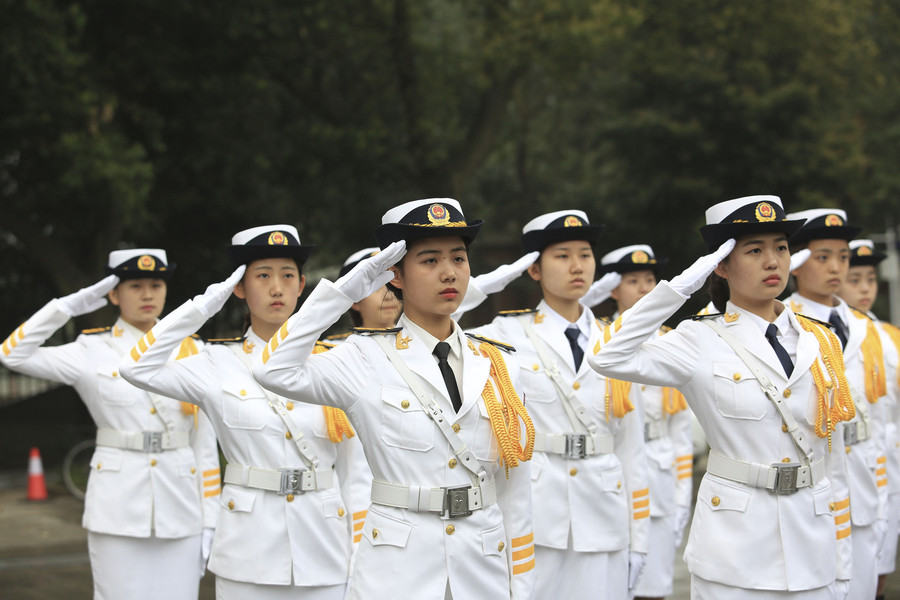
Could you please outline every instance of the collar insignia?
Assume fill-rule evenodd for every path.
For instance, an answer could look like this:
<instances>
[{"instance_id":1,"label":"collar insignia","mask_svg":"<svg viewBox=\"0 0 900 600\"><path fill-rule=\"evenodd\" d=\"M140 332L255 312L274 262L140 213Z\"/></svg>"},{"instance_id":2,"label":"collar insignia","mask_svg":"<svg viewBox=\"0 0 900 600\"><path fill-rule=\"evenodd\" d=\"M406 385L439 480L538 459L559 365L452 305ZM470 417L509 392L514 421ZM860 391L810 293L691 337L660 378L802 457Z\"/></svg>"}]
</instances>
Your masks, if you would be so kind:
<instances>
[{"instance_id":1,"label":"collar insignia","mask_svg":"<svg viewBox=\"0 0 900 600\"><path fill-rule=\"evenodd\" d=\"M724 319L726 323L732 323L738 320L740 316L740 313L730 313L726 312L725 314L724 312Z\"/></svg>"},{"instance_id":2,"label":"collar insignia","mask_svg":"<svg viewBox=\"0 0 900 600\"><path fill-rule=\"evenodd\" d=\"M250 355L255 347L255 344L251 342L247 339L245 338L243 342L242 346L243 352Z\"/></svg>"},{"instance_id":3,"label":"collar insignia","mask_svg":"<svg viewBox=\"0 0 900 600\"><path fill-rule=\"evenodd\" d=\"M401 330L396 333L396 347L398 350L407 349L409 346L409 342L411 341L411 337L404 337Z\"/></svg>"}]
</instances>

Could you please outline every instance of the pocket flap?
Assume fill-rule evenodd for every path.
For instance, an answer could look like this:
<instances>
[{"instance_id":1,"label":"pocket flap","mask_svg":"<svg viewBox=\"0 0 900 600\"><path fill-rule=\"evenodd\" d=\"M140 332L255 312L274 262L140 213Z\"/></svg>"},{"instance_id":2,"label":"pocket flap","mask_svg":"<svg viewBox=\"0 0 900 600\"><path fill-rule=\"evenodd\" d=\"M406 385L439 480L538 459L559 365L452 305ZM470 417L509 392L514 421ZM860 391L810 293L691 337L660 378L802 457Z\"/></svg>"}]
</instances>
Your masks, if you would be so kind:
<instances>
[{"instance_id":1,"label":"pocket flap","mask_svg":"<svg viewBox=\"0 0 900 600\"><path fill-rule=\"evenodd\" d=\"M232 485L226 485L221 495L221 503L224 508L231 512L251 512L257 495L256 491Z\"/></svg>"},{"instance_id":2,"label":"pocket flap","mask_svg":"<svg viewBox=\"0 0 900 600\"><path fill-rule=\"evenodd\" d=\"M617 493L622 493L624 489L624 478L621 468L617 468L606 470L601 473L603 490L608 492Z\"/></svg>"},{"instance_id":3,"label":"pocket flap","mask_svg":"<svg viewBox=\"0 0 900 600\"><path fill-rule=\"evenodd\" d=\"M408 388L397 387L393 386L383 386L381 395L383 402L402 412L414 412L412 411L425 412L421 404Z\"/></svg>"},{"instance_id":4,"label":"pocket flap","mask_svg":"<svg viewBox=\"0 0 900 600\"><path fill-rule=\"evenodd\" d=\"M265 398L265 395L256 383L246 382L233 382L227 381L223 383L222 388L225 393L241 400L255 399L260 398Z\"/></svg>"},{"instance_id":5,"label":"pocket flap","mask_svg":"<svg viewBox=\"0 0 900 600\"><path fill-rule=\"evenodd\" d=\"M122 379L119 373L117 368L113 367L105 366L99 366L96 371L97 375L105 380L112 381L117 381Z\"/></svg>"},{"instance_id":6,"label":"pocket flap","mask_svg":"<svg viewBox=\"0 0 900 600\"><path fill-rule=\"evenodd\" d=\"M495 527L481 532L481 535L484 555L489 556L502 556L506 547L506 538L502 527L499 525Z\"/></svg>"},{"instance_id":7,"label":"pocket flap","mask_svg":"<svg viewBox=\"0 0 900 600\"><path fill-rule=\"evenodd\" d=\"M102 447L96 449L91 459L90 464L91 469L95 471L120 471L122 463L122 450L115 448Z\"/></svg>"},{"instance_id":8,"label":"pocket flap","mask_svg":"<svg viewBox=\"0 0 900 600\"><path fill-rule=\"evenodd\" d=\"M746 365L742 363L726 362L713 362L712 367L714 376L730 380L736 383L746 380L755 380L756 378Z\"/></svg>"},{"instance_id":9,"label":"pocket flap","mask_svg":"<svg viewBox=\"0 0 900 600\"><path fill-rule=\"evenodd\" d=\"M828 487L823 489L813 492L813 496L815 512L816 515L830 514L832 512L830 504L831 488Z\"/></svg>"},{"instance_id":10,"label":"pocket flap","mask_svg":"<svg viewBox=\"0 0 900 600\"><path fill-rule=\"evenodd\" d=\"M741 512L746 512L749 503L751 491L740 489L716 482L714 483L710 481L710 485L706 486L702 494L698 494L698 499L708 506L714 511L729 510Z\"/></svg>"},{"instance_id":11,"label":"pocket flap","mask_svg":"<svg viewBox=\"0 0 900 600\"><path fill-rule=\"evenodd\" d=\"M412 526L410 523L390 517L375 511L370 508L365 521L363 533L364 537L374 546L387 545L399 547L406 547L411 532Z\"/></svg>"}]
</instances>

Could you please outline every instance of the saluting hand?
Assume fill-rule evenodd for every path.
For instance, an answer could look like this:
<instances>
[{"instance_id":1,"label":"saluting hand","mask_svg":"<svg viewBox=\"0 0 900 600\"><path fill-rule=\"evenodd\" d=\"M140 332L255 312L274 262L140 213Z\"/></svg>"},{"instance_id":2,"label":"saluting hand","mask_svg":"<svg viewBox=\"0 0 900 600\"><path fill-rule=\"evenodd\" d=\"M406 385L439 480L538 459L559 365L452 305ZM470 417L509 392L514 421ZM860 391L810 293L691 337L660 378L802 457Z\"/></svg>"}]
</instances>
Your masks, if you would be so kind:
<instances>
[{"instance_id":1,"label":"saluting hand","mask_svg":"<svg viewBox=\"0 0 900 600\"><path fill-rule=\"evenodd\" d=\"M394 273L388 269L398 263L406 253L406 243L404 239L394 242L378 253L362 261L347 273L334 282L334 286L353 302L358 302L366 298L389 282L394 278Z\"/></svg>"},{"instance_id":2,"label":"saluting hand","mask_svg":"<svg viewBox=\"0 0 900 600\"><path fill-rule=\"evenodd\" d=\"M240 265L225 281L209 285L203 294L195 296L192 301L196 309L207 319L211 317L221 309L232 293L235 287L240 281L246 269L246 265Z\"/></svg>"},{"instance_id":3,"label":"saluting hand","mask_svg":"<svg viewBox=\"0 0 900 600\"><path fill-rule=\"evenodd\" d=\"M485 300L488 295L502 291L511 282L522 275L526 269L536 261L541 254L537 250L526 254L510 264L504 264L489 272L470 279L467 291L459 308L454 316L463 314L477 307Z\"/></svg>"},{"instance_id":4,"label":"saluting hand","mask_svg":"<svg viewBox=\"0 0 900 600\"><path fill-rule=\"evenodd\" d=\"M620 273L616 272L611 272L606 274L592 284L587 292L580 302L584 306L591 308L601 303L610 297L612 291L621 283L622 277Z\"/></svg>"},{"instance_id":5,"label":"saluting hand","mask_svg":"<svg viewBox=\"0 0 900 600\"><path fill-rule=\"evenodd\" d=\"M808 249L803 249L791 255L790 261L790 265L789 269L792 271L800 267L807 261L811 254L811 251Z\"/></svg>"},{"instance_id":6,"label":"saluting hand","mask_svg":"<svg viewBox=\"0 0 900 600\"><path fill-rule=\"evenodd\" d=\"M95 284L81 289L76 292L62 297L57 300L59 308L70 317L74 317L92 312L101 308L107 304L106 294L116 286L119 282L119 277L115 275L109 275Z\"/></svg>"},{"instance_id":7,"label":"saluting hand","mask_svg":"<svg viewBox=\"0 0 900 600\"><path fill-rule=\"evenodd\" d=\"M689 267L670 281L669 286L684 297L687 298L700 289L708 277L715 269L721 261L725 259L735 247L736 241L733 237L726 241L715 251L699 258Z\"/></svg>"}]
</instances>

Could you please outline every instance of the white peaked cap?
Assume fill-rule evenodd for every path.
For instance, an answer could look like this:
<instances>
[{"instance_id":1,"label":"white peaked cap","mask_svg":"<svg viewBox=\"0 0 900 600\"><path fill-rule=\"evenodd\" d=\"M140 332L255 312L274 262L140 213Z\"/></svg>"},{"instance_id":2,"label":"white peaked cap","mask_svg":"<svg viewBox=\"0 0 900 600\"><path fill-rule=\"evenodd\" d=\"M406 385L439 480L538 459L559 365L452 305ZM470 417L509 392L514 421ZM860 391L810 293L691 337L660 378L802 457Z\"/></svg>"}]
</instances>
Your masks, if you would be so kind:
<instances>
[{"instance_id":1,"label":"white peaked cap","mask_svg":"<svg viewBox=\"0 0 900 600\"><path fill-rule=\"evenodd\" d=\"M652 249L649 245L641 244L636 245L630 245L616 249L608 253L601 258L601 265L616 263L626 256L636 251L642 251L646 253L650 259L656 258Z\"/></svg>"},{"instance_id":2,"label":"white peaked cap","mask_svg":"<svg viewBox=\"0 0 900 600\"><path fill-rule=\"evenodd\" d=\"M387 224L400 223L402 218L415 209L423 206L435 204L445 204L451 206L457 210L462 214L463 212L458 201L450 198L430 198L411 201L392 208L385 213L382 218L382 224Z\"/></svg>"},{"instance_id":3,"label":"white peaked cap","mask_svg":"<svg viewBox=\"0 0 900 600\"><path fill-rule=\"evenodd\" d=\"M257 237L263 234L277 231L281 231L292 235L299 245L300 241L298 231L294 226L286 224L279 224L275 225L267 225L255 227L241 231L233 235L231 242L235 246L243 245Z\"/></svg>"},{"instance_id":4,"label":"white peaked cap","mask_svg":"<svg viewBox=\"0 0 900 600\"><path fill-rule=\"evenodd\" d=\"M585 212L581 210L572 209L570 210L565 210L548 213L536 217L527 223L523 228L522 233L524 234L533 231L537 231L545 229L552 222L562 217L569 215L573 215L579 217L585 224L589 224L589 220Z\"/></svg>"},{"instance_id":5,"label":"white peaked cap","mask_svg":"<svg viewBox=\"0 0 900 600\"><path fill-rule=\"evenodd\" d=\"M131 249L111 251L108 257L108 268L113 269L133 258L139 257L143 255L149 255L166 265L168 264L167 255L165 250L157 248L140 248L138 249Z\"/></svg>"},{"instance_id":6,"label":"white peaked cap","mask_svg":"<svg viewBox=\"0 0 900 600\"><path fill-rule=\"evenodd\" d=\"M705 211L706 225L713 225L721 223L724 219L739 209L745 206L762 202L767 202L776 205L783 210L782 200L777 196L770 195L755 195L724 201L716 204Z\"/></svg>"}]
</instances>

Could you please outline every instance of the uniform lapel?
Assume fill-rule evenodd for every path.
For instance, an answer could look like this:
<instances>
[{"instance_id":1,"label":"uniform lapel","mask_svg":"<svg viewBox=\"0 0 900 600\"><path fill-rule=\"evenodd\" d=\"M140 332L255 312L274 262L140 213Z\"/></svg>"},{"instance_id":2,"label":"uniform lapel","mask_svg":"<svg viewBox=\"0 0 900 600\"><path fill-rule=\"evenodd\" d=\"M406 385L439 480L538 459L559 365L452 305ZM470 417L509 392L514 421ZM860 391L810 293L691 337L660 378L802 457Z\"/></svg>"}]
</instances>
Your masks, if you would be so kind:
<instances>
[{"instance_id":1,"label":"uniform lapel","mask_svg":"<svg viewBox=\"0 0 900 600\"><path fill-rule=\"evenodd\" d=\"M109 333L108 342L111 347L119 354L126 355L131 349L144 335L144 333L119 318L115 323Z\"/></svg>"},{"instance_id":2,"label":"uniform lapel","mask_svg":"<svg viewBox=\"0 0 900 600\"><path fill-rule=\"evenodd\" d=\"M563 332L558 329L550 319L544 318L540 318L541 312L538 312L533 322L533 328L537 335L557 356L558 362L571 376L575 376L575 372L571 348L568 341ZM539 311L546 309L542 300L538 307ZM553 365L545 365L545 367L550 367Z\"/></svg>"},{"instance_id":3,"label":"uniform lapel","mask_svg":"<svg viewBox=\"0 0 900 600\"><path fill-rule=\"evenodd\" d=\"M442 397L448 405L453 406L436 360L432 354L433 348L427 348L426 344L406 328L396 335L405 341L405 344L398 344L397 354L400 358L412 371L418 375ZM394 337L388 337L389 342L394 344Z\"/></svg>"},{"instance_id":4,"label":"uniform lapel","mask_svg":"<svg viewBox=\"0 0 900 600\"><path fill-rule=\"evenodd\" d=\"M850 310L848 310L849 316L847 325L849 330L847 343L844 352L844 356L855 356L860 350L862 344L867 334L867 320L863 318L859 318Z\"/></svg>"},{"instance_id":5,"label":"uniform lapel","mask_svg":"<svg viewBox=\"0 0 900 600\"><path fill-rule=\"evenodd\" d=\"M788 381L788 385L792 385L810 369L819 352L819 347L818 342L814 334L805 330L799 323L793 311L788 316L791 324L799 334L794 370Z\"/></svg>"},{"instance_id":6,"label":"uniform lapel","mask_svg":"<svg viewBox=\"0 0 900 600\"><path fill-rule=\"evenodd\" d=\"M601 339L602 331L597 323L595 319L591 318L591 330L589 335L584 357L580 366L576 374L576 379L579 379L589 372L594 372L587 361L592 351L593 344L596 340Z\"/></svg>"},{"instance_id":7,"label":"uniform lapel","mask_svg":"<svg viewBox=\"0 0 900 600\"><path fill-rule=\"evenodd\" d=\"M746 349L760 360L770 373L777 375L782 380L787 380L787 375L782 367L780 362L771 345L762 333L757 325L740 312L734 313L726 312L726 317L721 317L725 322L726 328L741 341ZM738 314L738 318L729 322L728 315Z\"/></svg>"},{"instance_id":8,"label":"uniform lapel","mask_svg":"<svg viewBox=\"0 0 900 600\"><path fill-rule=\"evenodd\" d=\"M457 418L461 417L481 401L481 395L490 372L491 360L481 355L477 348L479 344L468 339L458 326L456 334L460 336L463 369L462 378L462 405L460 410L457 414Z\"/></svg>"}]
</instances>

